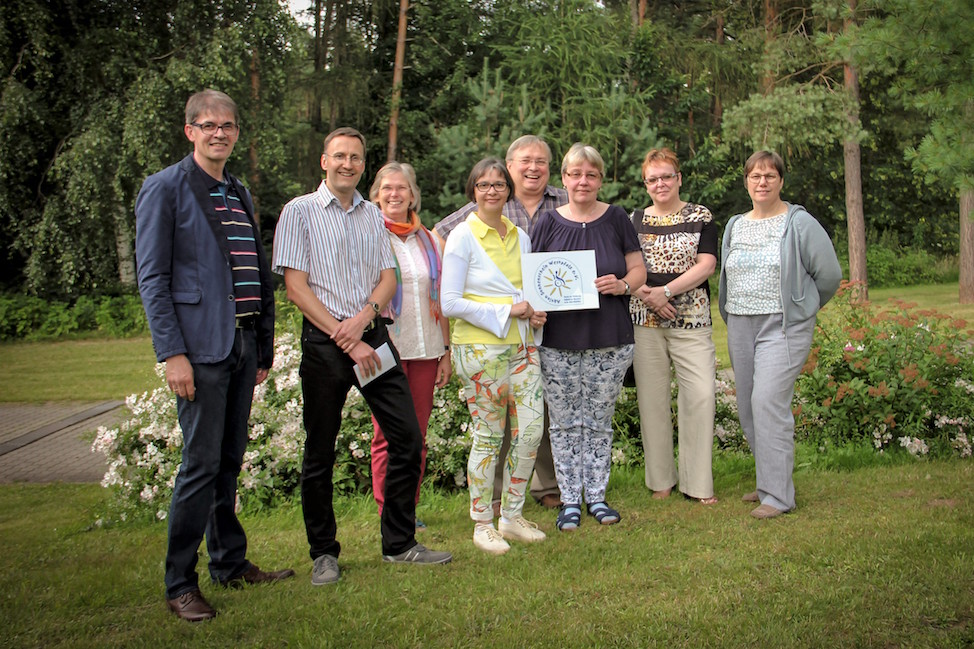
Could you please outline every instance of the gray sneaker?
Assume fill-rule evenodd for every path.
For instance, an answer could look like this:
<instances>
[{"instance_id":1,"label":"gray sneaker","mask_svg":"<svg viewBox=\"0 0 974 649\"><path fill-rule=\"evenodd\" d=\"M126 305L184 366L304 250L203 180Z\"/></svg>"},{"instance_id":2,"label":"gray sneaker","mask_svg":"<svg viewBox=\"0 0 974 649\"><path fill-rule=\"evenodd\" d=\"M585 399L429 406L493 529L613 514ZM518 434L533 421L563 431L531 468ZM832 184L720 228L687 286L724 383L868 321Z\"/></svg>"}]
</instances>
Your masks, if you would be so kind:
<instances>
[{"instance_id":1,"label":"gray sneaker","mask_svg":"<svg viewBox=\"0 0 974 649\"><path fill-rule=\"evenodd\" d=\"M328 554L319 556L315 559L311 577L311 582L313 586L317 586L339 582L340 576L340 571L337 558Z\"/></svg>"},{"instance_id":2,"label":"gray sneaker","mask_svg":"<svg viewBox=\"0 0 974 649\"><path fill-rule=\"evenodd\" d=\"M431 550L418 543L408 550L398 555L383 555L384 562L401 563L428 564L445 564L452 561L452 554L445 551L437 551Z\"/></svg>"}]
</instances>

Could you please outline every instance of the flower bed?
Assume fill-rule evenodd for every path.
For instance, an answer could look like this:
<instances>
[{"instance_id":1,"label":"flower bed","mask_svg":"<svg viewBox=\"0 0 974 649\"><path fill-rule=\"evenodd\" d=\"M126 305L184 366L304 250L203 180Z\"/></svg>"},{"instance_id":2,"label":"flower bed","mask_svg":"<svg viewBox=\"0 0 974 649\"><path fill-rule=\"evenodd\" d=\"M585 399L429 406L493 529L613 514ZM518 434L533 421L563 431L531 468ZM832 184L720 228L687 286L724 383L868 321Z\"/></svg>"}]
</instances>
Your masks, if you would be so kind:
<instances>
[{"instance_id":1,"label":"flower bed","mask_svg":"<svg viewBox=\"0 0 974 649\"><path fill-rule=\"evenodd\" d=\"M974 336L966 322L932 310L917 310L915 305L896 300L885 306L856 302L860 285L844 281L837 295L821 315L814 346L796 387L795 404L797 435L824 448L830 444L868 439L880 453L892 447L901 447L917 457L929 454L971 457L971 426L974 421L974 363L970 341Z\"/></svg>"}]
</instances>

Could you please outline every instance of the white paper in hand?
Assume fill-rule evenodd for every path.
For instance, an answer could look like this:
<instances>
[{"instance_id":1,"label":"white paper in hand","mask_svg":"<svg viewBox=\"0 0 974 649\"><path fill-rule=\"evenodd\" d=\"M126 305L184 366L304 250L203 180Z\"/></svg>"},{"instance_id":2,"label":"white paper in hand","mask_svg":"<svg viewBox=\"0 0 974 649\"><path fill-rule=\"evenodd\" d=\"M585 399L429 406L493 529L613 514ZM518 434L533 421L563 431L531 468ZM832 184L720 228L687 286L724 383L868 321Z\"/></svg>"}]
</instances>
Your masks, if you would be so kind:
<instances>
[{"instance_id":1,"label":"white paper in hand","mask_svg":"<svg viewBox=\"0 0 974 649\"><path fill-rule=\"evenodd\" d=\"M380 367L375 373L368 377L363 374L359 364L354 365L353 369L361 387L369 383L378 377L396 366L395 358L388 343L384 343L379 347L374 349L380 360Z\"/></svg>"}]
</instances>

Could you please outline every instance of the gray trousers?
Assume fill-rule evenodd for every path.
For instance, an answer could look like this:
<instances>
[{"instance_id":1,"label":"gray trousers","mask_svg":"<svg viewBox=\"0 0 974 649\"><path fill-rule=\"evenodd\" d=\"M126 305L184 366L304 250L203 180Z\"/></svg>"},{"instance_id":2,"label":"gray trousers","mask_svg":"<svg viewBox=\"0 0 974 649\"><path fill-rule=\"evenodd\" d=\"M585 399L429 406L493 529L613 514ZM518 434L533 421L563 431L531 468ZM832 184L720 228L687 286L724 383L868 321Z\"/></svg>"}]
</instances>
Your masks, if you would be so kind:
<instances>
[{"instance_id":1,"label":"gray trousers","mask_svg":"<svg viewBox=\"0 0 974 649\"><path fill-rule=\"evenodd\" d=\"M744 316L729 314L727 320L728 348L735 379L740 423L755 459L757 487L760 502L785 511L795 509L795 491L793 479L794 455L794 418L791 407L795 384L810 351L815 325L815 317L782 329L782 314Z\"/></svg>"}]
</instances>

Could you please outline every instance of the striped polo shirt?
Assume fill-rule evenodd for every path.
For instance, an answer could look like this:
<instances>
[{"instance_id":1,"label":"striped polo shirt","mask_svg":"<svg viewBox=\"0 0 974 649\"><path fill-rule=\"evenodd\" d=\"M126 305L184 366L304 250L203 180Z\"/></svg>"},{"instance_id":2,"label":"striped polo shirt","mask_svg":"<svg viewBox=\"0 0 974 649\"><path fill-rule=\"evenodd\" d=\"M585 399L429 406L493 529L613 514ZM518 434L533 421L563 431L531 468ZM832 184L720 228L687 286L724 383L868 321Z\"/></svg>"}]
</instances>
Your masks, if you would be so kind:
<instances>
[{"instance_id":1,"label":"striped polo shirt","mask_svg":"<svg viewBox=\"0 0 974 649\"><path fill-rule=\"evenodd\" d=\"M217 181L210 188L210 196L226 237L231 260L231 266L235 300L236 318L240 318L254 315L260 312L261 286L256 245L255 230L233 185L224 178L224 181Z\"/></svg>"},{"instance_id":2,"label":"striped polo shirt","mask_svg":"<svg viewBox=\"0 0 974 649\"><path fill-rule=\"evenodd\" d=\"M379 279L382 270L396 267L381 213L374 204L365 200L356 190L350 210L345 210L323 180L317 191L295 198L283 207L275 232L272 271L283 274L287 268L308 273L309 287L336 320L343 320L358 314L366 304Z\"/></svg>"}]
</instances>

